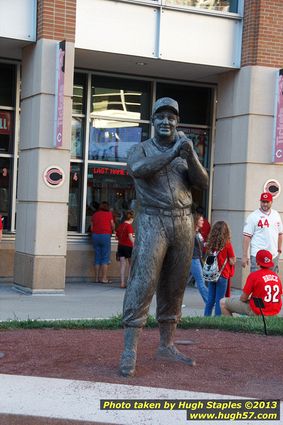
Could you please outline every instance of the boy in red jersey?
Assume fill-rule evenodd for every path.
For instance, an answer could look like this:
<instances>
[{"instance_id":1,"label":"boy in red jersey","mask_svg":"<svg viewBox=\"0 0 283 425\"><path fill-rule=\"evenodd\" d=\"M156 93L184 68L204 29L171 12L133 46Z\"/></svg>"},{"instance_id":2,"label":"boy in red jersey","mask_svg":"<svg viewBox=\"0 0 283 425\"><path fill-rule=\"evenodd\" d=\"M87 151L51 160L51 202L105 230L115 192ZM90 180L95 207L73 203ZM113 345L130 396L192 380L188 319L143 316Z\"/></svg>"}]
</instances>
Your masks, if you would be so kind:
<instances>
[{"instance_id":1,"label":"boy in red jersey","mask_svg":"<svg viewBox=\"0 0 283 425\"><path fill-rule=\"evenodd\" d=\"M223 298L220 303L222 314L226 316L232 316L232 313L244 314L250 316L261 315L260 310L254 303L253 297L262 299L264 303L264 307L262 311L264 315L269 316L277 315L280 311L282 306L282 285L279 276L273 271L271 269L274 265L272 258L272 254L266 250L259 250L256 255L256 262L260 268L259 270L250 273L247 280L240 298Z\"/></svg>"}]
</instances>

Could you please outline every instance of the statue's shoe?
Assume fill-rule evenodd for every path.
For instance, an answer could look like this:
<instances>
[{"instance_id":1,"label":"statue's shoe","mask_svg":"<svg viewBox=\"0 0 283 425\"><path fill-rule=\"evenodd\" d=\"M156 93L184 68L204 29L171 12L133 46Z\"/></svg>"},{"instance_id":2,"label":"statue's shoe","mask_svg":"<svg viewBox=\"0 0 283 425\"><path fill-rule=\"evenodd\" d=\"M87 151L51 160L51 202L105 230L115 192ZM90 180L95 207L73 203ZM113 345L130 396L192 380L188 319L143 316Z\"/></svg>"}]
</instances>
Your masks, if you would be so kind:
<instances>
[{"instance_id":1,"label":"statue's shoe","mask_svg":"<svg viewBox=\"0 0 283 425\"><path fill-rule=\"evenodd\" d=\"M135 372L136 360L136 353L135 351L125 350L122 354L120 364L120 374L125 377L130 377L134 376Z\"/></svg>"},{"instance_id":2,"label":"statue's shoe","mask_svg":"<svg viewBox=\"0 0 283 425\"><path fill-rule=\"evenodd\" d=\"M176 361L180 361L186 364L191 366L195 366L196 362L190 358L189 358L179 351L174 345L169 345L171 346L160 346L157 352L157 357L162 358L169 360Z\"/></svg>"}]
</instances>

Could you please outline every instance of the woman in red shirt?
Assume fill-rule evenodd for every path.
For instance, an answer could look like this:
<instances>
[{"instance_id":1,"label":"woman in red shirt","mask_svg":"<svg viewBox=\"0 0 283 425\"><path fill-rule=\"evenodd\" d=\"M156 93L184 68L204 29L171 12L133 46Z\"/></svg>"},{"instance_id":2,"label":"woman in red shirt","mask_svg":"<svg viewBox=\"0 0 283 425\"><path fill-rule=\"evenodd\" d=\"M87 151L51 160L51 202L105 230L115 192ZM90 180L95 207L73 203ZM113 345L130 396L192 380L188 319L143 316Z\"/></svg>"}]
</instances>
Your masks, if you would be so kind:
<instances>
[{"instance_id":1,"label":"woman in red shirt","mask_svg":"<svg viewBox=\"0 0 283 425\"><path fill-rule=\"evenodd\" d=\"M126 288L125 279L126 269L128 265L128 275L130 271L132 248L133 250L134 239L133 235L134 231L132 224L133 223L134 213L131 211L126 211L126 218L124 222L120 224L116 232L116 234L118 241L118 249L117 253L120 259L120 276L121 280L120 285L121 288Z\"/></svg>"},{"instance_id":2,"label":"woman in red shirt","mask_svg":"<svg viewBox=\"0 0 283 425\"><path fill-rule=\"evenodd\" d=\"M96 282L105 283L111 283L108 279L107 275L108 271L108 266L110 262L111 246L111 237L112 233L115 229L114 221L113 217L112 212L109 211L109 206L108 202L102 202L99 207L99 210L92 215L91 222L92 240L95 253L94 263L95 265L95 276Z\"/></svg>"},{"instance_id":3,"label":"woman in red shirt","mask_svg":"<svg viewBox=\"0 0 283 425\"><path fill-rule=\"evenodd\" d=\"M209 235L206 248L208 253L218 252L217 258L219 271L224 264L225 260L227 260L219 278L216 282L208 282L208 299L205 307L204 316L210 316L215 305L215 316L221 315L220 301L225 295L227 287L228 279L233 275L236 259L233 247L231 243L231 233L228 224L223 221L218 221L213 226Z\"/></svg>"}]
</instances>

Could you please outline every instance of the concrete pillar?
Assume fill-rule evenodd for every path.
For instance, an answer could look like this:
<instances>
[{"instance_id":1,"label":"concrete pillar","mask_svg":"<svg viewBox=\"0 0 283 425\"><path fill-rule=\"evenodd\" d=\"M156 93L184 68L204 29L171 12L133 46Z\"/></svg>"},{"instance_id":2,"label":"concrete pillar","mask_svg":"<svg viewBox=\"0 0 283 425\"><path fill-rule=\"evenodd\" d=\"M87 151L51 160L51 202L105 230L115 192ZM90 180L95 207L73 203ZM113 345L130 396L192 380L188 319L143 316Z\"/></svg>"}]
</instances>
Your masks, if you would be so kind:
<instances>
[{"instance_id":1,"label":"concrete pillar","mask_svg":"<svg viewBox=\"0 0 283 425\"><path fill-rule=\"evenodd\" d=\"M242 233L245 217L251 212L259 207L259 195L263 191L265 182L269 179L276 179L283 182L283 166L272 163L275 85L277 69L260 66L247 66L238 71L222 75L219 81L216 132L215 159L212 208L212 221L225 220L230 224L232 231L232 241L236 252L237 260L236 275L232 282L239 287L243 286L249 270L241 268L242 246ZM283 200L282 196L274 200L273 208L283 212Z\"/></svg>"},{"instance_id":2,"label":"concrete pillar","mask_svg":"<svg viewBox=\"0 0 283 425\"><path fill-rule=\"evenodd\" d=\"M57 40L41 38L36 44L24 48L22 63L21 120L20 139L17 201L16 244L14 279L16 286L33 293L44 292L63 291L65 284L66 252L68 205L71 129L74 57L74 42L66 42L63 130L63 143L61 148L54 148L54 119L55 97L56 53ZM44 172L48 166L58 166L63 169L65 175L63 184L59 187L49 187L44 180Z\"/></svg>"}]
</instances>

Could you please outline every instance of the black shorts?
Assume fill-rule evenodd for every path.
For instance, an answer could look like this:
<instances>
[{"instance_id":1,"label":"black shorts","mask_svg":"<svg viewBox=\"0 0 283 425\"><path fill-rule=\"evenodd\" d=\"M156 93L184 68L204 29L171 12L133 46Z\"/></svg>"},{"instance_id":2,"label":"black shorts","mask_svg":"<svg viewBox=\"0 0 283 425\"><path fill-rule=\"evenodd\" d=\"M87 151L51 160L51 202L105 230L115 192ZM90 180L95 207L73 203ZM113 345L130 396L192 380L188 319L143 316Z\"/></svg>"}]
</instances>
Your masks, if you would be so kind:
<instances>
[{"instance_id":1,"label":"black shorts","mask_svg":"<svg viewBox=\"0 0 283 425\"><path fill-rule=\"evenodd\" d=\"M119 257L131 258L132 253L132 249L134 249L131 247L122 245L118 245L118 253Z\"/></svg>"}]
</instances>

